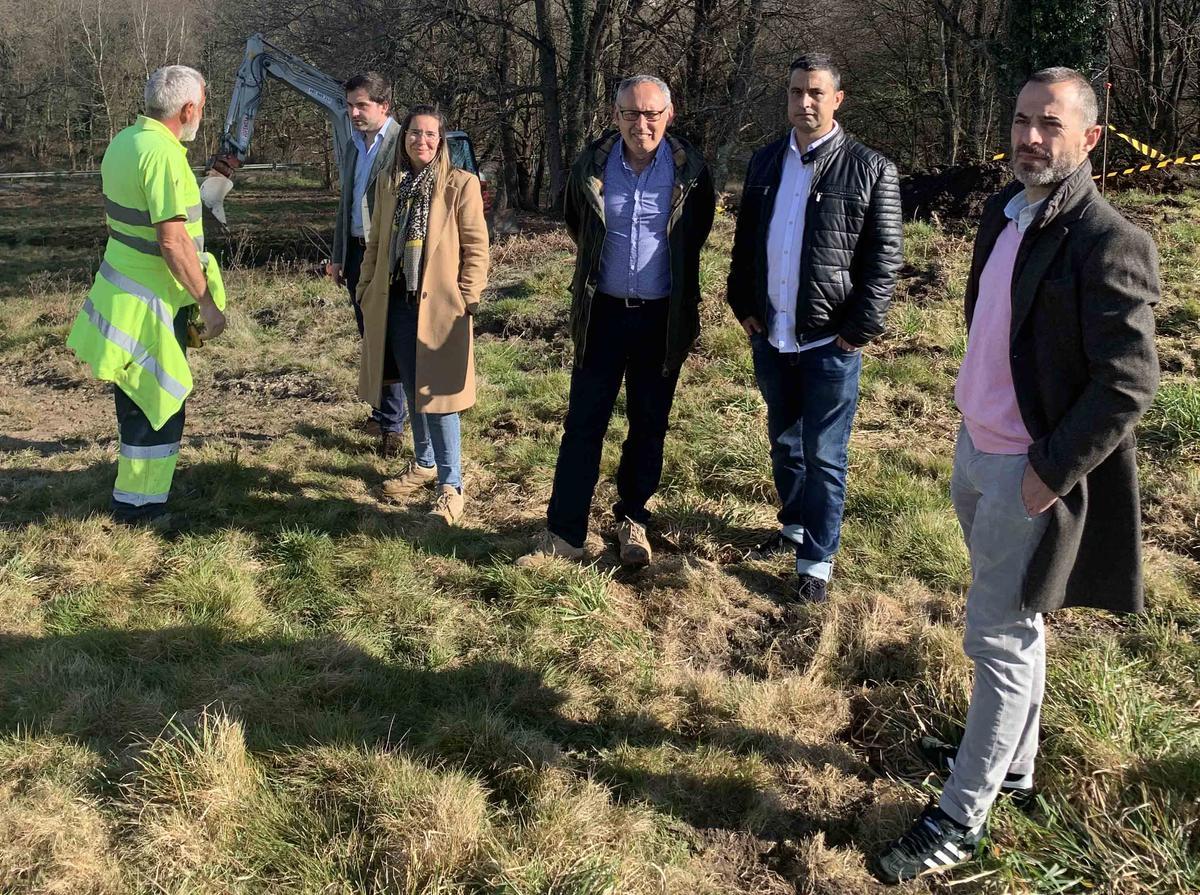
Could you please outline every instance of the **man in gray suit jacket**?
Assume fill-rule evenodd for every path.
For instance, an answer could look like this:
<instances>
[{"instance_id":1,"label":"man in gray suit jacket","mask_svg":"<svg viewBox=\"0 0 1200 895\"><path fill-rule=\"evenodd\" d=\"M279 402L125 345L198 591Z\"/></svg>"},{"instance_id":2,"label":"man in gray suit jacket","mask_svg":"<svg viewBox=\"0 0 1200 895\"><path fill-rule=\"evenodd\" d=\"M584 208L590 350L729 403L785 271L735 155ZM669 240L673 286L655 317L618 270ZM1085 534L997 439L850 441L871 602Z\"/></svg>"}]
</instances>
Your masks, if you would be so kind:
<instances>
[{"instance_id":1,"label":"man in gray suit jacket","mask_svg":"<svg viewBox=\"0 0 1200 895\"><path fill-rule=\"evenodd\" d=\"M385 177L391 168L398 143L399 125L390 117L391 87L381 75L370 71L350 78L345 84L349 114L355 132L342 161L340 200L335 228L330 274L338 284L347 286L361 338L363 331L363 317L356 299L356 291L374 203L375 183L381 172ZM402 435L406 414L405 394L401 382L384 383L379 402L364 426L365 430L380 437L382 454L396 457L402 449Z\"/></svg>"},{"instance_id":2,"label":"man in gray suit jacket","mask_svg":"<svg viewBox=\"0 0 1200 895\"><path fill-rule=\"evenodd\" d=\"M1087 79L1069 68L1050 68L1033 74L1018 96L1011 134L1016 182L989 201L983 212L966 293L967 347L954 396L962 415L950 493L969 549L973 577L966 598L964 650L974 664L975 681L959 747L926 738L922 750L950 773L938 803L928 806L910 831L879 856L877 874L893 883L969 861L986 831L987 813L1000 792L1024 800L1031 796L1047 656L1042 613L1067 606L1088 606L1116 612L1139 612L1143 607L1139 500L1134 428L1156 393L1159 375L1152 309L1160 294L1157 251L1150 236L1122 217L1099 195L1087 156L1100 138L1095 94Z\"/></svg>"}]
</instances>

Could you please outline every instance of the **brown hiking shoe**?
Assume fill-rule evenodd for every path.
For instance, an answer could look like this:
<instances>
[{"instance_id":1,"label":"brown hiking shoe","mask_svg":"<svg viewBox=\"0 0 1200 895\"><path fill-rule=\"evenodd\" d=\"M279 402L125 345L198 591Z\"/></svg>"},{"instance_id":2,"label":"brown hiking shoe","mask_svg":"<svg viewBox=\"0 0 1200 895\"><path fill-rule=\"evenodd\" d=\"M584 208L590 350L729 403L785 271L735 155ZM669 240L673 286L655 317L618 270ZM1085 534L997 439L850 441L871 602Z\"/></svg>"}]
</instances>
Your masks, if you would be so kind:
<instances>
[{"instance_id":1,"label":"brown hiking shoe","mask_svg":"<svg viewBox=\"0 0 1200 895\"><path fill-rule=\"evenodd\" d=\"M425 487L431 486L436 482L437 476L436 467L424 467L412 462L401 476L385 481L382 486L382 493L385 500L398 500L409 496Z\"/></svg>"},{"instance_id":2,"label":"brown hiking shoe","mask_svg":"<svg viewBox=\"0 0 1200 895\"><path fill-rule=\"evenodd\" d=\"M620 548L620 560L623 565L631 567L643 567L649 565L652 557L652 553L645 526L626 518L619 522L617 531Z\"/></svg>"},{"instance_id":3,"label":"brown hiking shoe","mask_svg":"<svg viewBox=\"0 0 1200 895\"><path fill-rule=\"evenodd\" d=\"M358 424L357 428L364 433L368 435L378 437L383 433L379 421L372 416L368 416L365 420Z\"/></svg>"},{"instance_id":4,"label":"brown hiking shoe","mask_svg":"<svg viewBox=\"0 0 1200 895\"><path fill-rule=\"evenodd\" d=\"M402 433L382 432L380 442L379 451L382 456L389 459L395 459L402 455L404 446Z\"/></svg>"},{"instance_id":5,"label":"brown hiking shoe","mask_svg":"<svg viewBox=\"0 0 1200 895\"><path fill-rule=\"evenodd\" d=\"M516 559L515 565L522 568L533 568L556 557L577 561L582 560L586 554L584 548L576 547L548 530L544 530L535 541L532 551Z\"/></svg>"},{"instance_id":6,"label":"brown hiking shoe","mask_svg":"<svg viewBox=\"0 0 1200 895\"><path fill-rule=\"evenodd\" d=\"M433 507L429 512L429 515L441 518L447 525L456 525L464 515L465 501L463 493L451 485L442 485L440 491Z\"/></svg>"}]
</instances>

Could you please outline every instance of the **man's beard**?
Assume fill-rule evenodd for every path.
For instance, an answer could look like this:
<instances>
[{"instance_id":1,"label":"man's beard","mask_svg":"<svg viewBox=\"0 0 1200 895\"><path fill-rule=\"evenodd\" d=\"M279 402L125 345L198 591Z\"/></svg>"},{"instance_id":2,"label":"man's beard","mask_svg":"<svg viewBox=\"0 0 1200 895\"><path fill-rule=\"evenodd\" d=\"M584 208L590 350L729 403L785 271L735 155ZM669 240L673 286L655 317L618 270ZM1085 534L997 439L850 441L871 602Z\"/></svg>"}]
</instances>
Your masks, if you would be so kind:
<instances>
[{"instance_id":1,"label":"man's beard","mask_svg":"<svg viewBox=\"0 0 1200 895\"><path fill-rule=\"evenodd\" d=\"M193 123L182 127L179 139L182 142L191 142L196 138L200 125L200 121L198 120Z\"/></svg>"},{"instance_id":2,"label":"man's beard","mask_svg":"<svg viewBox=\"0 0 1200 895\"><path fill-rule=\"evenodd\" d=\"M1082 162L1063 156L1056 159L1048 159L1049 163L1044 168L1038 169L1025 168L1019 153L1030 151L1024 147L1019 147L1014 155L1012 167L1017 180L1027 187L1032 186L1046 186L1056 184L1064 180L1076 170Z\"/></svg>"}]
</instances>

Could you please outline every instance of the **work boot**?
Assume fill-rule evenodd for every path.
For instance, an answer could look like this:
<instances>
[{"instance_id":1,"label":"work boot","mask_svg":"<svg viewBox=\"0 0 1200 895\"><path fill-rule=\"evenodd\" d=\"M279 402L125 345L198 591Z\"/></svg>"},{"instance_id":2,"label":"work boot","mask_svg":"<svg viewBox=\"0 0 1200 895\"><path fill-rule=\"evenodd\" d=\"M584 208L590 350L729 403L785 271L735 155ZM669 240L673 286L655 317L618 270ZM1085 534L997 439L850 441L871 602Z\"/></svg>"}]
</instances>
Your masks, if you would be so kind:
<instances>
[{"instance_id":1,"label":"work boot","mask_svg":"<svg viewBox=\"0 0 1200 895\"><path fill-rule=\"evenodd\" d=\"M386 480L382 486L382 493L385 500L396 501L408 497L423 488L431 486L436 482L437 476L436 467L425 467L414 462L409 464L405 472L399 477Z\"/></svg>"},{"instance_id":2,"label":"work boot","mask_svg":"<svg viewBox=\"0 0 1200 895\"><path fill-rule=\"evenodd\" d=\"M433 507L429 512L430 516L441 518L447 525L452 526L458 523L464 515L465 501L463 493L453 485L441 485L440 491Z\"/></svg>"},{"instance_id":3,"label":"work boot","mask_svg":"<svg viewBox=\"0 0 1200 895\"><path fill-rule=\"evenodd\" d=\"M379 452L384 458L393 459L397 458L402 455L404 446L402 432L381 432Z\"/></svg>"},{"instance_id":4,"label":"work boot","mask_svg":"<svg viewBox=\"0 0 1200 895\"><path fill-rule=\"evenodd\" d=\"M652 553L645 526L625 517L618 524L617 533L620 548L619 552L622 565L632 568L640 568L650 565Z\"/></svg>"},{"instance_id":5,"label":"work boot","mask_svg":"<svg viewBox=\"0 0 1200 895\"><path fill-rule=\"evenodd\" d=\"M381 423L373 416L369 416L358 425L359 430L368 435L376 438L382 434Z\"/></svg>"},{"instance_id":6,"label":"work boot","mask_svg":"<svg viewBox=\"0 0 1200 895\"><path fill-rule=\"evenodd\" d=\"M560 557L575 561L583 560L586 551L581 547L575 547L568 542L548 530L544 530L535 541L532 551L516 559L515 565L522 568L533 568L555 557Z\"/></svg>"}]
</instances>

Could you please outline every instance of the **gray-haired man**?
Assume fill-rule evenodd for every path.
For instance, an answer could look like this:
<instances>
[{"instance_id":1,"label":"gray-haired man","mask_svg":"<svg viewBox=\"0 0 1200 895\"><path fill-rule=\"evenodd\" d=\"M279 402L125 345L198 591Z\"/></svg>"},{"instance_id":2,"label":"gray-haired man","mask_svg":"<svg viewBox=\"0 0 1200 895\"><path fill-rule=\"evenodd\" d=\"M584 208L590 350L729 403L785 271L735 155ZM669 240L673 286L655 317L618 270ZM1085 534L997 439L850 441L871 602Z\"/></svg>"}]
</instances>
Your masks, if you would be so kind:
<instances>
[{"instance_id":1,"label":"gray-haired man","mask_svg":"<svg viewBox=\"0 0 1200 895\"><path fill-rule=\"evenodd\" d=\"M587 146L572 168L566 192L566 223L577 248L571 317L575 354L568 408L547 517L547 527L532 553L518 561L526 565L551 555L581 559L604 439L623 379L629 428L617 474L618 500L614 507L622 563L633 566L648 565L652 554L645 529L650 517L646 504L659 485L668 422L679 371L699 332L699 258L715 213L715 193L707 163L694 146L666 132L674 117L669 88L660 79L645 75L628 78L617 87L612 118L617 128Z\"/></svg>"}]
</instances>

